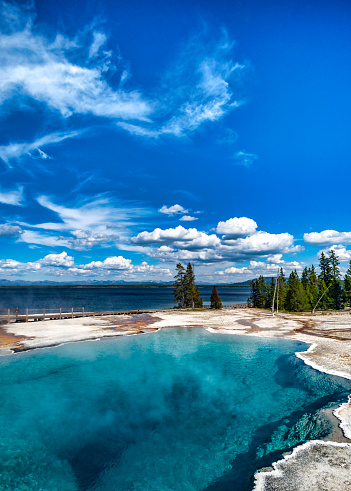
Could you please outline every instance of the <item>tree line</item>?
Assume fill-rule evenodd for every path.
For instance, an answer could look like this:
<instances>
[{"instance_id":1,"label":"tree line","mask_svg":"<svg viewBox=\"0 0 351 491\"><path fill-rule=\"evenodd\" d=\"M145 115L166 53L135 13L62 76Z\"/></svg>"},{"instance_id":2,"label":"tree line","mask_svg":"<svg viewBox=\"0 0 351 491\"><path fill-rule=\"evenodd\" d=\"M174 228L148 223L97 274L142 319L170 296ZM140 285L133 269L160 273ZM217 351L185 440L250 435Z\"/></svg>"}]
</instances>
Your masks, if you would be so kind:
<instances>
[{"instance_id":1,"label":"tree line","mask_svg":"<svg viewBox=\"0 0 351 491\"><path fill-rule=\"evenodd\" d=\"M273 277L270 282L266 283L265 278L261 276L251 282L251 295L249 300L254 307L263 308L271 308L273 301L275 289L277 288L277 294L275 300L279 310L298 312L303 311L313 310L318 302L318 310L326 310L330 309L337 310L343 309L346 306L351 307L351 261L344 277L342 281L339 266L340 263L336 255L334 250L330 250L326 256L322 251L319 262L319 268L320 272L318 275L313 265L309 268L305 266L300 278L296 270L292 271L287 279L284 274L283 268L280 269L276 281Z\"/></svg>"}]
</instances>

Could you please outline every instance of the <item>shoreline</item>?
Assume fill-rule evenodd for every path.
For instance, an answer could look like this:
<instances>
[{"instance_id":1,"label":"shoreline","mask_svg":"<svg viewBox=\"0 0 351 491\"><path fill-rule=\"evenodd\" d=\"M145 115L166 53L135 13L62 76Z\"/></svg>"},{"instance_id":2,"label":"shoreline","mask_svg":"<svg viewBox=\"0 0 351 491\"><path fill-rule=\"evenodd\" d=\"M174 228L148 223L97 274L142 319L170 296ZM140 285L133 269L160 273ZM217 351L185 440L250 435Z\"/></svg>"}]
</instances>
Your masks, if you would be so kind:
<instances>
[{"instance_id":1,"label":"shoreline","mask_svg":"<svg viewBox=\"0 0 351 491\"><path fill-rule=\"evenodd\" d=\"M227 309L219 311L161 311L150 314L138 314L99 318L82 318L9 324L2 326L0 334L0 355L13 354L34 349L53 347L72 342L95 341L104 338L147 333L168 327L202 327L210 332L230 334L283 338L301 341L309 345L306 351L294 353L306 364L319 371L351 380L351 313L303 314L272 314L264 310L244 308L244 309ZM351 478L346 482L345 466L351 470L351 398L331 412L340 422L338 426L344 436L350 443L320 440L310 441L296 447L282 459L271 464L272 470L257 470L254 477L255 481L253 491L267 491L277 489L288 491L305 491L304 483L310 482L311 469L302 463L311 460L311 465L318 468L318 463L326 459L323 474L331 486L322 488L332 491L343 490L351 486ZM340 465L340 448L348 459ZM309 487L309 490L318 490L318 474L313 473L317 487ZM13 347L9 341L13 337ZM2 344L2 336L6 343ZM278 482L280 487L275 487Z\"/></svg>"}]
</instances>

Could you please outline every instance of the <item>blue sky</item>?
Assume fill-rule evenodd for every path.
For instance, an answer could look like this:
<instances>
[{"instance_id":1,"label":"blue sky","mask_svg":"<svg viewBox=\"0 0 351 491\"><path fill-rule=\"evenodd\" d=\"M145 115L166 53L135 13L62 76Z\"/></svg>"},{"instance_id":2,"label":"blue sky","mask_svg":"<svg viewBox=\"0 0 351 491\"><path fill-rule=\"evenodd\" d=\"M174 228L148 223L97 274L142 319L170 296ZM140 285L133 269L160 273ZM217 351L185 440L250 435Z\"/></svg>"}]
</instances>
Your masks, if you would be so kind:
<instances>
[{"instance_id":1,"label":"blue sky","mask_svg":"<svg viewBox=\"0 0 351 491\"><path fill-rule=\"evenodd\" d=\"M147 281L171 281L176 262L194 262L198 281L214 283L242 281L262 274L271 275L281 266L288 272L317 262L320 251L335 248L344 272L351 257L351 243L349 194L350 168L351 5L342 1L186 1L172 2L58 1L45 0L33 2L1 2L0 45L0 168L1 246L0 277L11 279L70 281L104 280Z\"/></svg>"}]
</instances>

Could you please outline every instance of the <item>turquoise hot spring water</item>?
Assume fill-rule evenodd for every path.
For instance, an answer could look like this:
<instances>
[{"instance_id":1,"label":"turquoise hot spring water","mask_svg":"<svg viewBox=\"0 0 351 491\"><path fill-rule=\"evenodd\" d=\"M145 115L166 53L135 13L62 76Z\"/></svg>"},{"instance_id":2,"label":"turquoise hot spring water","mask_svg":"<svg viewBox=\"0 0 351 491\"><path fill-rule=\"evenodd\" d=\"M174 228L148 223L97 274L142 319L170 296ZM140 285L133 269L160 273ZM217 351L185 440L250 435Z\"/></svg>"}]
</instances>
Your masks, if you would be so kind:
<instances>
[{"instance_id":1,"label":"turquoise hot spring water","mask_svg":"<svg viewBox=\"0 0 351 491\"><path fill-rule=\"evenodd\" d=\"M111 491L122 490L158 491L175 490L252 490L254 471L280 458L282 453L307 440L325 437L330 430L330 422L322 416L321 409L346 400L351 388L351 381L321 373L304 364L294 353L308 349L306 344L289 340L215 334L200 328L169 328L150 334L71 344L0 357L0 490L66 491L87 490Z\"/></svg>"}]
</instances>

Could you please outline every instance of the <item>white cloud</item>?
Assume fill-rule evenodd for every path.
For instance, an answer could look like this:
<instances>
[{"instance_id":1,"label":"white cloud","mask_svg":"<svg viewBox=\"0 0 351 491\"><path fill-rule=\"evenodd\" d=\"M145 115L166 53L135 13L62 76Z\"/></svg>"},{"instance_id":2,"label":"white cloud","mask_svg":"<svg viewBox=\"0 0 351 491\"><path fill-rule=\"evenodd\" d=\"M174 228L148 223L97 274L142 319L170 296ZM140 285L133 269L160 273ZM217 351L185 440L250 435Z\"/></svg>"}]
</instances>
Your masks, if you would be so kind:
<instances>
[{"instance_id":1,"label":"white cloud","mask_svg":"<svg viewBox=\"0 0 351 491\"><path fill-rule=\"evenodd\" d=\"M43 259L39 260L40 265L53 266L58 266L69 267L73 266L74 262L74 258L71 256L67 256L69 255L65 252L61 252L60 254L50 254L46 255Z\"/></svg>"},{"instance_id":2,"label":"white cloud","mask_svg":"<svg viewBox=\"0 0 351 491\"><path fill-rule=\"evenodd\" d=\"M2 75L0 79L0 88L1 92L0 103L10 101L14 104L20 104L22 98L28 97L45 104L53 110L57 111L64 117L68 117L73 114L90 114L110 118L127 120L132 119L147 120L149 115L152 111L152 105L137 91L125 91L120 88L116 89L110 86L104 77L104 73L111 67L111 54L105 51L100 54L100 49L106 40L106 36L100 32L94 32L94 39L87 53L86 40L78 35L73 39L58 34L53 42L38 33L33 27L33 17L28 19L28 12L18 10L14 14L19 18L12 32L0 34L0 62L2 69Z\"/></svg>"},{"instance_id":3,"label":"white cloud","mask_svg":"<svg viewBox=\"0 0 351 491\"><path fill-rule=\"evenodd\" d=\"M158 116L160 121L151 123L147 126L122 122L117 124L134 135L155 138L166 135L171 135L177 137L183 137L196 130L205 123L218 121L226 114L243 103L234 97L232 84L241 79L245 65L233 62L231 52L233 43L221 40L215 44L206 41L202 35L191 40L165 75L160 99L165 102L158 103L161 109Z\"/></svg>"},{"instance_id":4,"label":"white cloud","mask_svg":"<svg viewBox=\"0 0 351 491\"><path fill-rule=\"evenodd\" d=\"M163 205L158 211L161 213L171 216L178 214L183 214L188 213L188 210L186 209L182 206L178 204L174 204L176 205L169 206Z\"/></svg>"},{"instance_id":5,"label":"white cloud","mask_svg":"<svg viewBox=\"0 0 351 491\"><path fill-rule=\"evenodd\" d=\"M301 247L293 245L293 236L287 233L277 234L272 234L261 231L245 238L221 240L216 234L209 235L196 229L186 229L181 226L172 229L167 229L163 230L158 228L151 232L142 232L131 240L137 244L146 244L150 246L145 251L149 256L163 260L168 260L172 261L181 260L190 260L206 262L214 262L233 261L238 262L263 257L269 257L276 254L290 253L299 251ZM167 245L167 247L162 246L157 248L151 246L162 245Z\"/></svg>"},{"instance_id":6,"label":"white cloud","mask_svg":"<svg viewBox=\"0 0 351 491\"><path fill-rule=\"evenodd\" d=\"M226 274L250 274L252 273L249 269L245 267L239 268L233 267L231 267L224 270L225 275Z\"/></svg>"},{"instance_id":7,"label":"white cloud","mask_svg":"<svg viewBox=\"0 0 351 491\"><path fill-rule=\"evenodd\" d=\"M308 233L304 233L304 241L309 244L320 245L347 244L351 243L351 232L340 232L333 230L325 230L319 233L316 232Z\"/></svg>"},{"instance_id":8,"label":"white cloud","mask_svg":"<svg viewBox=\"0 0 351 491\"><path fill-rule=\"evenodd\" d=\"M69 238L68 239L72 249L81 250L90 249L95 246L117 241L120 237L118 235L102 233L92 233L91 231L76 230L69 232L74 237L73 239Z\"/></svg>"},{"instance_id":9,"label":"white cloud","mask_svg":"<svg viewBox=\"0 0 351 491\"><path fill-rule=\"evenodd\" d=\"M325 249L318 252L318 256L320 256L322 252L328 256L330 250L334 250L335 254L336 254L340 261L347 261L351 260L351 250L347 250L346 247L340 244L335 244L331 246L330 246Z\"/></svg>"},{"instance_id":10,"label":"white cloud","mask_svg":"<svg viewBox=\"0 0 351 491\"><path fill-rule=\"evenodd\" d=\"M282 254L275 254L267 257L267 262L270 263L284 263L284 260L282 260Z\"/></svg>"},{"instance_id":11,"label":"white cloud","mask_svg":"<svg viewBox=\"0 0 351 491\"><path fill-rule=\"evenodd\" d=\"M169 244L174 242L185 241L191 241L199 237L200 233L195 228L187 229L179 225L179 226L175 228L171 228L163 230L157 227L154 231L150 232L145 231L140 233L135 237L132 238L132 242L136 244Z\"/></svg>"},{"instance_id":12,"label":"white cloud","mask_svg":"<svg viewBox=\"0 0 351 491\"><path fill-rule=\"evenodd\" d=\"M99 269L120 270L129 269L131 266L131 259L126 259L122 256L107 257L104 261L93 261L81 267L84 269Z\"/></svg>"},{"instance_id":13,"label":"white cloud","mask_svg":"<svg viewBox=\"0 0 351 491\"><path fill-rule=\"evenodd\" d=\"M23 233L22 229L18 226L14 226L5 224L0 224L0 237L6 237L4 236L14 237L18 237Z\"/></svg>"},{"instance_id":14,"label":"white cloud","mask_svg":"<svg viewBox=\"0 0 351 491\"><path fill-rule=\"evenodd\" d=\"M23 186L18 186L18 188L14 190L8 191L3 191L5 190L0 191L0 203L17 206L23 206L24 204Z\"/></svg>"},{"instance_id":15,"label":"white cloud","mask_svg":"<svg viewBox=\"0 0 351 491\"><path fill-rule=\"evenodd\" d=\"M59 143L69 138L73 138L83 134L83 131L70 131L66 132L57 132L49 134L39 138L32 142L18 143L10 143L7 145L0 146L0 158L11 167L11 161L18 159L24 155L28 155L34 158L38 159L38 158L46 160L51 158L38 147L45 147L45 146ZM30 153L35 151L37 153Z\"/></svg>"},{"instance_id":16,"label":"white cloud","mask_svg":"<svg viewBox=\"0 0 351 491\"><path fill-rule=\"evenodd\" d=\"M216 232L223 235L222 240L235 239L240 237L244 237L255 233L257 228L257 223L253 220L244 216L239 218L235 217L226 221L222 221L218 223L217 227Z\"/></svg>"},{"instance_id":17,"label":"white cloud","mask_svg":"<svg viewBox=\"0 0 351 491\"><path fill-rule=\"evenodd\" d=\"M50 235L44 231L44 233L30 230L24 230L20 236L19 241L24 242L30 244L42 245L50 247L70 247L70 242L66 239L62 237L54 236Z\"/></svg>"},{"instance_id":18,"label":"white cloud","mask_svg":"<svg viewBox=\"0 0 351 491\"><path fill-rule=\"evenodd\" d=\"M258 159L257 155L253 153L248 153L244 151L239 151L234 155L235 163L238 165L242 165L247 167L251 166L256 159Z\"/></svg>"},{"instance_id":19,"label":"white cloud","mask_svg":"<svg viewBox=\"0 0 351 491\"><path fill-rule=\"evenodd\" d=\"M91 58L96 57L100 49L107 41L107 36L102 32L93 32L93 41L89 49L89 58Z\"/></svg>"},{"instance_id":20,"label":"white cloud","mask_svg":"<svg viewBox=\"0 0 351 491\"><path fill-rule=\"evenodd\" d=\"M260 254L271 255L290 250L293 246L293 237L290 233L272 234L262 231L260 231L255 234L248 237L238 239L234 241L227 241L231 248L239 252L242 251L248 254Z\"/></svg>"},{"instance_id":21,"label":"white cloud","mask_svg":"<svg viewBox=\"0 0 351 491\"><path fill-rule=\"evenodd\" d=\"M303 264L297 261L285 262L287 261L279 261L277 264L259 261L250 261L250 269L255 270L259 270L260 273L271 272L276 272L282 268L289 271L296 269L298 271L303 269Z\"/></svg>"},{"instance_id":22,"label":"white cloud","mask_svg":"<svg viewBox=\"0 0 351 491\"><path fill-rule=\"evenodd\" d=\"M178 220L183 221L194 221L199 219L197 217L193 217L188 215L185 215L183 216Z\"/></svg>"}]
</instances>

